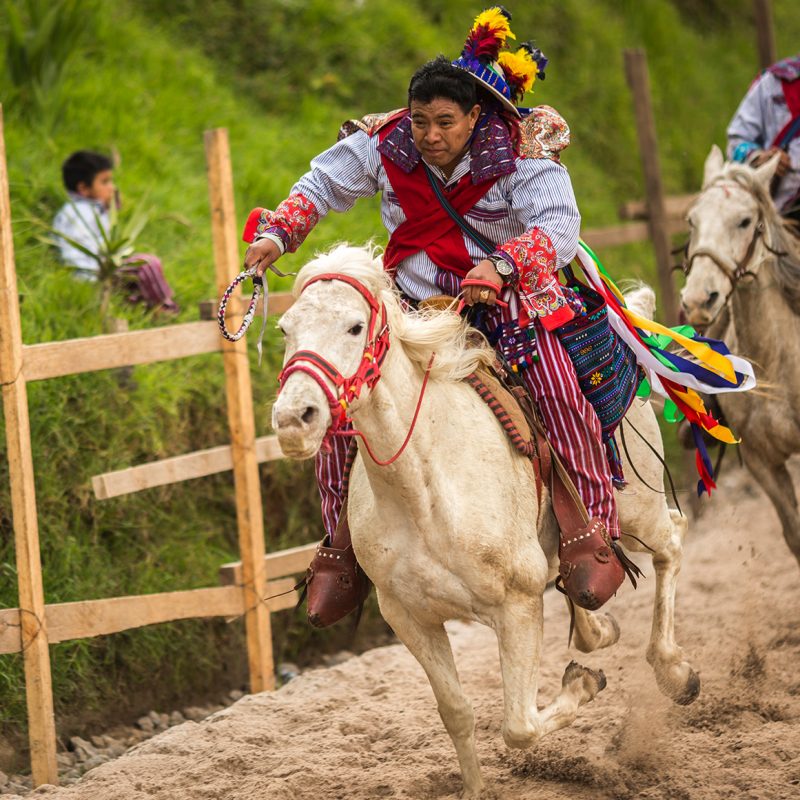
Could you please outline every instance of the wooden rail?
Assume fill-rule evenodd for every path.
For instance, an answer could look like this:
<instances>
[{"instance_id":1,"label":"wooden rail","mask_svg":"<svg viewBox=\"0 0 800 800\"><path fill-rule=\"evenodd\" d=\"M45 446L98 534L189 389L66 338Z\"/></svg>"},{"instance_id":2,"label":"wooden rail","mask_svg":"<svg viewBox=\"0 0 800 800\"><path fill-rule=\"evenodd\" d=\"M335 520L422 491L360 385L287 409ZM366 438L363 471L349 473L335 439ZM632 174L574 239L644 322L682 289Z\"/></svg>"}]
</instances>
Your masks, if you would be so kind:
<instances>
[{"instance_id":1,"label":"wooden rail","mask_svg":"<svg viewBox=\"0 0 800 800\"><path fill-rule=\"evenodd\" d=\"M92 478L92 485L96 498L103 500L136 492L155 487L207 476L233 469L233 456L230 444L216 447L102 474ZM265 463L283 458L275 436L266 436L255 439L255 451L257 463Z\"/></svg>"},{"instance_id":2,"label":"wooden rail","mask_svg":"<svg viewBox=\"0 0 800 800\"><path fill-rule=\"evenodd\" d=\"M49 644L71 640L106 635L144 626L186 619L241 616L248 608L246 596L239 585L222 586L181 591L54 604L48 604L44 610ZM297 594L293 589L295 581L292 577L268 582L263 603L272 612L294 607L297 601ZM18 652L23 649L19 626L19 609L4 609L0 614L0 654Z\"/></svg>"},{"instance_id":3,"label":"wooden rail","mask_svg":"<svg viewBox=\"0 0 800 800\"><path fill-rule=\"evenodd\" d=\"M23 375L28 382L99 370L144 364L222 351L222 342L217 325L212 322L201 321L171 325L165 327L23 346Z\"/></svg>"}]
</instances>

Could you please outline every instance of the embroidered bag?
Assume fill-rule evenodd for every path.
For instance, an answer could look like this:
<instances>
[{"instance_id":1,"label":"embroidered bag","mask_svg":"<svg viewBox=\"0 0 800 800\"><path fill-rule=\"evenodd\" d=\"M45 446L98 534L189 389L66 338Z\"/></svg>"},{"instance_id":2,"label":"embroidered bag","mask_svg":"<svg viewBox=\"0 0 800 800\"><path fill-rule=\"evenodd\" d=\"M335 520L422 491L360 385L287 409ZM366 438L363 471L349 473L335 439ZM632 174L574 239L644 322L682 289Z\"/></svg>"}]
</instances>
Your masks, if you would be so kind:
<instances>
[{"instance_id":1,"label":"embroidered bag","mask_svg":"<svg viewBox=\"0 0 800 800\"><path fill-rule=\"evenodd\" d=\"M614 432L630 406L643 375L632 350L616 333L609 322L607 305L601 295L575 278L570 267L564 269L568 287L577 293L585 305L586 310L554 331L560 340L575 368L581 390L596 412L601 424L603 438L615 482L623 481L621 461L614 437Z\"/></svg>"}]
</instances>

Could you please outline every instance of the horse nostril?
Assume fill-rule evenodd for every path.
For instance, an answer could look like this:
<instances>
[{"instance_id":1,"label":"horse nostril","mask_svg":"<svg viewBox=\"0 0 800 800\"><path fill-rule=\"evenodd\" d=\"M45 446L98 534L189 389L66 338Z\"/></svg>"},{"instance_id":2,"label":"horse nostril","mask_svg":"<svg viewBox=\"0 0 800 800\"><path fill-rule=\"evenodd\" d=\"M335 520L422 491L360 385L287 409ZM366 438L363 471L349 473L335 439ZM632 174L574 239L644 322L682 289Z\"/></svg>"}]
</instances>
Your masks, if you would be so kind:
<instances>
[{"instance_id":1,"label":"horse nostril","mask_svg":"<svg viewBox=\"0 0 800 800\"><path fill-rule=\"evenodd\" d=\"M716 302L719 296L718 292L714 291L709 293L707 299L704 304L706 308L711 308Z\"/></svg>"},{"instance_id":2,"label":"horse nostril","mask_svg":"<svg viewBox=\"0 0 800 800\"><path fill-rule=\"evenodd\" d=\"M305 410L301 416L301 418L305 424L309 424L316 419L318 413L318 409L314 406L308 406Z\"/></svg>"}]
</instances>

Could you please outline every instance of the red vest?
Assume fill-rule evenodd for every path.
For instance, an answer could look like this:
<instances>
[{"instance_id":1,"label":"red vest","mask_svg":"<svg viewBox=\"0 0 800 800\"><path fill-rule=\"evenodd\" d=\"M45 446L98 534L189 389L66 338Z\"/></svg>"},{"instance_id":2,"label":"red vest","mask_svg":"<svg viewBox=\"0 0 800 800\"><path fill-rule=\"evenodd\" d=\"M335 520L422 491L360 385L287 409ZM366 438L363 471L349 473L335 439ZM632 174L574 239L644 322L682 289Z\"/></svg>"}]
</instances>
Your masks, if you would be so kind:
<instances>
[{"instance_id":1,"label":"red vest","mask_svg":"<svg viewBox=\"0 0 800 800\"><path fill-rule=\"evenodd\" d=\"M475 266L467 251L461 229L450 217L437 198L431 186L421 160L411 173L407 173L385 156L381 155L382 163L390 184L406 217L405 221L392 233L384 255L384 268L393 271L402 260L423 250L438 267L455 273L462 277ZM456 211L464 217L488 191L498 179L490 179L474 185L468 172L447 193L448 200ZM379 132L380 142L393 130L398 122L393 122Z\"/></svg>"}]
</instances>

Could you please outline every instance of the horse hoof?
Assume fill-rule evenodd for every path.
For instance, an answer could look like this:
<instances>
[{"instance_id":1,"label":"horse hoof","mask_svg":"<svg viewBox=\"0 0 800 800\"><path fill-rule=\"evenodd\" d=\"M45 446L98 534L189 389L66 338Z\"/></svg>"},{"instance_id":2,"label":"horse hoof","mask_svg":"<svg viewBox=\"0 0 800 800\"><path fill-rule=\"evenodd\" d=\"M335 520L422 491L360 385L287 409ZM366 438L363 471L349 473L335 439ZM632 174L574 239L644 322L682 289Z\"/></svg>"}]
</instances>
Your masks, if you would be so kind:
<instances>
[{"instance_id":1,"label":"horse hoof","mask_svg":"<svg viewBox=\"0 0 800 800\"><path fill-rule=\"evenodd\" d=\"M679 705L688 705L695 701L699 695L701 684L700 678L696 671L690 668L690 672L689 677L683 690L679 695L673 698L675 703Z\"/></svg>"},{"instance_id":2,"label":"horse hoof","mask_svg":"<svg viewBox=\"0 0 800 800\"><path fill-rule=\"evenodd\" d=\"M603 670L593 670L584 666L573 660L570 662L565 670L562 680L562 687L566 687L570 683L577 680L581 680L589 695L590 700L607 686L607 681Z\"/></svg>"}]
</instances>

